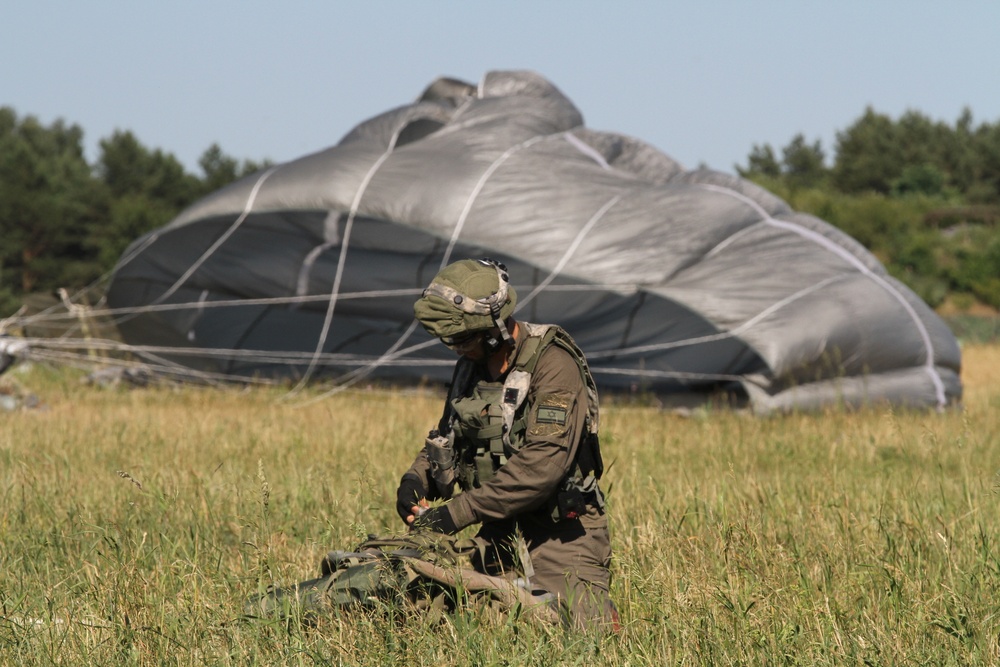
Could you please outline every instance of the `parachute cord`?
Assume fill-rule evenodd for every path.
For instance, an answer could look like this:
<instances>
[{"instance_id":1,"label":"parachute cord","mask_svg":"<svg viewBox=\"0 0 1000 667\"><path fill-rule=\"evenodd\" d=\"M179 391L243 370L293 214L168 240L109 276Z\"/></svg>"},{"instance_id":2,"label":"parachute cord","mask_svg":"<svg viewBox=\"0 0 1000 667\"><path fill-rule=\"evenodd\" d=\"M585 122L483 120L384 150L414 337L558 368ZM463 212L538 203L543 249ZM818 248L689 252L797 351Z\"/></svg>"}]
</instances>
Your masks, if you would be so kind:
<instances>
[{"instance_id":1,"label":"parachute cord","mask_svg":"<svg viewBox=\"0 0 1000 667\"><path fill-rule=\"evenodd\" d=\"M160 304L179 289L237 230L247 218L251 212L257 196L264 183L281 165L275 165L265 171L258 179L251 190L242 212L234 222L175 282L175 283L162 294L151 302L152 305Z\"/></svg>"},{"instance_id":2,"label":"parachute cord","mask_svg":"<svg viewBox=\"0 0 1000 667\"><path fill-rule=\"evenodd\" d=\"M9 326L15 323L20 324L22 320L21 321L20 314L26 310L26 306L22 305L14 314L6 318L0 319L0 335L6 335Z\"/></svg>"},{"instance_id":3,"label":"parachute cord","mask_svg":"<svg viewBox=\"0 0 1000 667\"><path fill-rule=\"evenodd\" d=\"M201 371L150 355L143 355L143 361L105 358L100 365L105 368L140 371L163 378L170 378L177 381L196 381L204 384L219 385L233 381L234 377L224 374ZM29 361L56 363L60 365L82 369L94 368L94 360L87 355L46 350L33 347L28 354L18 356ZM271 380L264 378L239 378L243 383L270 384L277 384L279 380Z\"/></svg>"},{"instance_id":4,"label":"parachute cord","mask_svg":"<svg viewBox=\"0 0 1000 667\"><path fill-rule=\"evenodd\" d=\"M355 196L345 228L337 270L321 335L315 354L317 358L325 344L336 303L352 225L361 200L372 178L394 149L398 135L398 130L386 150L368 171ZM441 264L442 268L448 264L472 207L488 180L511 155L540 141L551 138L552 135L538 135L509 148L491 164L481 176L467 199L443 256ZM345 383L345 388L373 372L386 360L394 357L399 346L409 338L415 328L414 322L409 327L381 358L373 363L370 368L348 376ZM301 379L288 395L293 396L299 392L315 371L315 360L309 366Z\"/></svg>"},{"instance_id":5,"label":"parachute cord","mask_svg":"<svg viewBox=\"0 0 1000 667\"><path fill-rule=\"evenodd\" d=\"M151 360L163 354L179 357L238 360L263 364L290 365L315 358L315 353L265 350L246 350L132 345L104 339L82 339L22 338L29 348L18 357L54 361L64 354L67 359L80 359L79 366L118 365L124 364L109 357L102 357L99 364L83 363L84 355L75 355L65 351L69 349L129 354ZM360 355L344 354L322 354L317 358L321 363L360 367L344 376L344 383L323 395L328 396L345 390L381 366L422 366L451 364L448 360L417 358L405 359L408 355L435 345L436 341L430 340L399 351L400 343L411 334L414 322L411 327L392 347L376 359ZM782 307L845 277L840 276L827 279L786 298L725 333L657 344L610 350L590 350L587 358L598 359L614 356L619 357L703 344L737 336ZM281 297L265 299L217 301L101 310L95 308L91 313L92 317L129 313L177 310L193 307L214 308L245 305L266 305L325 300L325 296L307 297ZM248 381L245 376L200 373L180 364L159 361L157 367L176 377L186 376ZM420 289L404 289L339 294L340 299L373 298L406 294L419 294ZM572 292L615 289L624 291L621 285L547 285L548 292ZM37 325L77 317L67 312L45 318L29 317L17 322ZM682 377L710 380L731 378L708 374L686 373ZM614 202L610 201L592 219L596 221ZM649 375L655 372L632 369L634 373ZM549 282L559 273L558 267L545 282ZM627 290L637 291L635 287L629 286Z\"/></svg>"},{"instance_id":6,"label":"parachute cord","mask_svg":"<svg viewBox=\"0 0 1000 667\"><path fill-rule=\"evenodd\" d=\"M409 336L417 322L413 322L407 332L397 340L397 344L385 353L377 360L364 367L348 373L340 378L334 387L308 400L299 402L295 407L306 407L344 391L366 377L377 368L417 351L437 345L439 341L433 340L428 340L397 352L398 346ZM411 361L412 365L429 365L426 360L419 359ZM442 360L439 364L451 366L455 363L450 360Z\"/></svg>"},{"instance_id":7,"label":"parachute cord","mask_svg":"<svg viewBox=\"0 0 1000 667\"><path fill-rule=\"evenodd\" d=\"M609 368L603 367L598 369L591 367L591 372L596 375L620 375L676 379L697 381L704 380L739 382L746 381L746 376L741 375L717 374L675 371L652 370L629 368Z\"/></svg>"},{"instance_id":8,"label":"parachute cord","mask_svg":"<svg viewBox=\"0 0 1000 667\"><path fill-rule=\"evenodd\" d=\"M149 235L138 247L132 250L129 254L118 261L112 272L116 271L128 264L137 257L160 238L161 232L158 230Z\"/></svg>"},{"instance_id":9,"label":"parachute cord","mask_svg":"<svg viewBox=\"0 0 1000 667\"><path fill-rule=\"evenodd\" d=\"M355 194L343 232L340 252L336 271L321 332L311 361L299 382L289 391L288 396L295 396L312 377L329 334L338 297L355 217L368 186L382 165L393 152L402 127L396 130L386 149L372 165L369 169Z\"/></svg>"},{"instance_id":10,"label":"parachute cord","mask_svg":"<svg viewBox=\"0 0 1000 667\"><path fill-rule=\"evenodd\" d=\"M563 135L565 139L579 151L591 159L606 170L612 169L603 156L591 146L587 144L574 134L567 132Z\"/></svg>"},{"instance_id":11,"label":"parachute cord","mask_svg":"<svg viewBox=\"0 0 1000 667\"><path fill-rule=\"evenodd\" d=\"M541 282L524 298L519 301L515 312L538 296L560 274L574 254L585 237L603 216L620 201L623 195L617 195L605 203L588 221L580 230L557 264Z\"/></svg>"},{"instance_id":12,"label":"parachute cord","mask_svg":"<svg viewBox=\"0 0 1000 667\"><path fill-rule=\"evenodd\" d=\"M721 333L662 343L603 351L588 352L587 357L592 359L597 358L625 356L658 351L718 341L735 337L750 329L762 320L775 312L800 299L833 283L846 279L844 276L833 276L807 287L772 304L753 317L733 328Z\"/></svg>"},{"instance_id":13,"label":"parachute cord","mask_svg":"<svg viewBox=\"0 0 1000 667\"><path fill-rule=\"evenodd\" d=\"M88 311L91 315L112 317L119 315L164 312L196 308L203 310L218 308L264 305L276 305L327 302L329 297L325 295L272 297L252 299L239 299L185 302L164 304L135 306L116 308L92 308ZM20 325L45 323L77 318L74 314L67 312L46 312L20 317L16 315L3 321ZM393 290L378 290L340 294L340 300L376 298L406 295L418 295L422 292L418 287Z\"/></svg>"},{"instance_id":14,"label":"parachute cord","mask_svg":"<svg viewBox=\"0 0 1000 667\"><path fill-rule=\"evenodd\" d=\"M517 152L543 140L552 138L552 135L537 135L509 148L495 160L483 173L470 193L454 228L439 267L444 268L450 261L451 256L467 220L469 214L474 203L480 194L486 183L505 161Z\"/></svg>"},{"instance_id":15,"label":"parachute cord","mask_svg":"<svg viewBox=\"0 0 1000 667\"><path fill-rule=\"evenodd\" d=\"M793 232L838 256L885 290L889 295L899 303L912 320L923 343L926 353L924 368L934 386L939 410L948 405L943 382L935 366L935 353L930 334L912 306L899 291L885 279L874 272L857 257L821 234L797 224L773 218L762 206L752 199L730 188L704 183L695 183L697 187L732 197L751 207L761 217L764 224Z\"/></svg>"},{"instance_id":16,"label":"parachute cord","mask_svg":"<svg viewBox=\"0 0 1000 667\"><path fill-rule=\"evenodd\" d=\"M298 363L311 357L311 353L264 350L236 350L228 348L201 348L130 345L107 339L93 339L86 341L78 339L26 338L17 337L4 348L19 359L50 360L61 358L88 360L87 366L106 366L139 365L121 358L102 356L98 361L90 354L96 350L104 354L121 353L152 360L161 368L169 368L172 375L202 375L226 379L247 381L246 377L229 374L201 372L179 363L163 360L160 355L169 355L174 358L185 357L225 360L242 360L264 364L287 365ZM450 365L449 360L403 359L407 353L432 345L435 341L426 342L397 354L383 354L381 362L399 366ZM327 363L360 366L363 373L373 363L372 357L363 355L330 353L323 355L322 360Z\"/></svg>"},{"instance_id":17,"label":"parachute cord","mask_svg":"<svg viewBox=\"0 0 1000 667\"><path fill-rule=\"evenodd\" d=\"M83 342L76 339L19 338L14 339L16 344L6 346L7 351L14 353L19 357L24 356L24 350L37 350L55 354L75 354L66 350L76 350L126 353L137 356L152 356L163 354L179 357L192 357L225 360L248 360L262 363L285 364L299 363L312 357L312 353L288 351L258 350L236 350L229 348L201 348L128 345L105 339ZM362 366L372 363L371 355L339 353L326 353L320 358L327 363ZM414 366L437 362L437 360L398 360L402 354L386 354L381 357L391 357L387 360L397 366ZM436 341L427 341L411 348L407 352L432 345ZM443 359L442 365L450 362Z\"/></svg>"}]
</instances>

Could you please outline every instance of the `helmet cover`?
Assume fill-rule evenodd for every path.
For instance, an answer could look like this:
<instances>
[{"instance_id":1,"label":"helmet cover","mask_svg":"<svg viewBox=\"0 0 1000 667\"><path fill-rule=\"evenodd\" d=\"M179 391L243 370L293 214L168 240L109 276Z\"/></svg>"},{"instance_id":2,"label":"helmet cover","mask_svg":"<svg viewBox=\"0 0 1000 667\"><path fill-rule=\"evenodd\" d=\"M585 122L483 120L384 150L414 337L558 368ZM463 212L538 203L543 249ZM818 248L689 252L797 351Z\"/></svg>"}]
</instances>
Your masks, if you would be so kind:
<instances>
[{"instance_id":1,"label":"helmet cover","mask_svg":"<svg viewBox=\"0 0 1000 667\"><path fill-rule=\"evenodd\" d=\"M440 271L414 305L414 316L430 334L438 338L459 336L500 326L513 313L516 303L516 292L508 283L506 267L496 261L485 259L478 260L468 259L450 264Z\"/></svg>"}]
</instances>

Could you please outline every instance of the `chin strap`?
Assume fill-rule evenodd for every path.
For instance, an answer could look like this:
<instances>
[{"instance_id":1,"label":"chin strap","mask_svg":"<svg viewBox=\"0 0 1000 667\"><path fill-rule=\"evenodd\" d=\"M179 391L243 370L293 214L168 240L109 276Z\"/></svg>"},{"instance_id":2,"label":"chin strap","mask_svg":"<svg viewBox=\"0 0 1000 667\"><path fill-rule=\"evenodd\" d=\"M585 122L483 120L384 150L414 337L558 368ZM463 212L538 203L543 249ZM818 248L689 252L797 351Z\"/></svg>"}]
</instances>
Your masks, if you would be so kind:
<instances>
[{"instance_id":1,"label":"chin strap","mask_svg":"<svg viewBox=\"0 0 1000 667\"><path fill-rule=\"evenodd\" d=\"M500 332L502 340L506 343L511 343L513 339L501 316L501 305L507 302L507 290L509 279L506 266L502 262L487 258L478 260L483 265L492 266L496 269L498 278L498 291L486 298L477 300L477 303L484 303L489 309L489 313Z\"/></svg>"}]
</instances>

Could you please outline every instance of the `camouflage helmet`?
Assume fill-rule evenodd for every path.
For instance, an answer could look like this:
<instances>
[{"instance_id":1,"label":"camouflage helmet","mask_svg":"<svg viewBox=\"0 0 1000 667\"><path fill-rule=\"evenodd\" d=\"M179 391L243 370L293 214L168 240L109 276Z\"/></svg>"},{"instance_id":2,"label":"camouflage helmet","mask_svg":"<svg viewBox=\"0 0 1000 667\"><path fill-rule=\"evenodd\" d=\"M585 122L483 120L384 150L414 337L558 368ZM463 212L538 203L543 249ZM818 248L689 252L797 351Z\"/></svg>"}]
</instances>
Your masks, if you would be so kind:
<instances>
[{"instance_id":1,"label":"camouflage helmet","mask_svg":"<svg viewBox=\"0 0 1000 667\"><path fill-rule=\"evenodd\" d=\"M450 338L499 327L504 340L509 340L509 334L503 322L514 312L517 297L515 290L510 286L506 267L501 263L488 259L467 259L450 264L440 271L413 306L415 317L430 334L438 338Z\"/></svg>"}]
</instances>

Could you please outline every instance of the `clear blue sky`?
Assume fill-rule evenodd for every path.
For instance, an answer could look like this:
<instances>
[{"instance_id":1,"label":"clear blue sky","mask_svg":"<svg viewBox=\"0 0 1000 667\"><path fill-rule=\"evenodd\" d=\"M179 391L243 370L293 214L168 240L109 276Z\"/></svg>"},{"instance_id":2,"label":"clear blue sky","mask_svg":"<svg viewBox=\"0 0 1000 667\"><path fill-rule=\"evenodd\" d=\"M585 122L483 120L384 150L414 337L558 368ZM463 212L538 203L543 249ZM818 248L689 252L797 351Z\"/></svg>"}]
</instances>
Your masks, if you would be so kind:
<instances>
[{"instance_id":1,"label":"clear blue sky","mask_svg":"<svg viewBox=\"0 0 1000 667\"><path fill-rule=\"evenodd\" d=\"M245 1L0 0L0 103L49 123L59 117L84 129L88 160L96 159L98 142L118 128L132 130L144 145L173 153L193 172L200 154L214 142L233 157L283 162L334 144L359 121L413 100L435 77L446 75L477 82L487 70L531 69L546 77L576 103L589 127L641 137L690 168L703 164L725 171L745 162L753 144L769 143L778 150L800 132L832 154L836 132L849 126L868 105L895 118L909 108L952 124L968 106L976 123L1000 121L1000 0L857 0L647 0L455 0Z\"/></svg>"}]
</instances>

